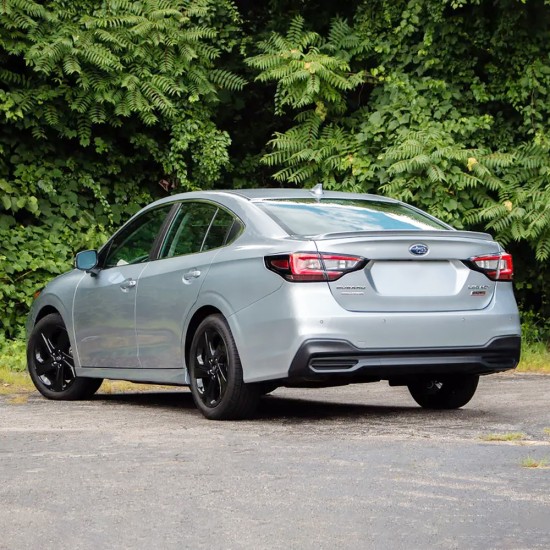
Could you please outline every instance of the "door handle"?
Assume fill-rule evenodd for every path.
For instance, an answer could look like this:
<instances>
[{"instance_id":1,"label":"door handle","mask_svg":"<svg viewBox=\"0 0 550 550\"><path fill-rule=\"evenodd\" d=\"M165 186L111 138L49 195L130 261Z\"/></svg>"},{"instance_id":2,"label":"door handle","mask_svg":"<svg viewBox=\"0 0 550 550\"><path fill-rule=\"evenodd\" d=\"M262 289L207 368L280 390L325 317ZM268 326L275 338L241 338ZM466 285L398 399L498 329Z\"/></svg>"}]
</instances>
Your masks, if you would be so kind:
<instances>
[{"instance_id":1,"label":"door handle","mask_svg":"<svg viewBox=\"0 0 550 550\"><path fill-rule=\"evenodd\" d=\"M120 287L122 291L126 292L133 288L137 285L137 281L133 279L129 278L131 279L127 279L120 284Z\"/></svg>"},{"instance_id":2,"label":"door handle","mask_svg":"<svg viewBox=\"0 0 550 550\"><path fill-rule=\"evenodd\" d=\"M192 269L183 275L183 279L187 281L191 280L192 279L197 278L201 275L201 271L197 269Z\"/></svg>"}]
</instances>

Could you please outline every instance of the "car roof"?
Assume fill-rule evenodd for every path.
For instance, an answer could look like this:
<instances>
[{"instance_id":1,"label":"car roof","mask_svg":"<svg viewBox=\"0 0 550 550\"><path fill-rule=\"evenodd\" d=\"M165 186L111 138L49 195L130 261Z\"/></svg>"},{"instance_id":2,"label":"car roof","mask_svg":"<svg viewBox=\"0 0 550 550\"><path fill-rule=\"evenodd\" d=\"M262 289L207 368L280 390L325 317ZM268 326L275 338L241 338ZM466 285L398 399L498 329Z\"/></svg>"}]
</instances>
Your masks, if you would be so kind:
<instances>
[{"instance_id":1,"label":"car roof","mask_svg":"<svg viewBox=\"0 0 550 550\"><path fill-rule=\"evenodd\" d=\"M199 192L202 196L225 194L235 195L253 201L257 201L273 199L299 199L316 198L326 199L373 200L393 203L398 201L393 199L377 195L331 191L323 190L322 195L317 195L310 189L270 188L264 189L237 189L211 190ZM170 199L182 199L190 196L186 194L174 195Z\"/></svg>"}]
</instances>

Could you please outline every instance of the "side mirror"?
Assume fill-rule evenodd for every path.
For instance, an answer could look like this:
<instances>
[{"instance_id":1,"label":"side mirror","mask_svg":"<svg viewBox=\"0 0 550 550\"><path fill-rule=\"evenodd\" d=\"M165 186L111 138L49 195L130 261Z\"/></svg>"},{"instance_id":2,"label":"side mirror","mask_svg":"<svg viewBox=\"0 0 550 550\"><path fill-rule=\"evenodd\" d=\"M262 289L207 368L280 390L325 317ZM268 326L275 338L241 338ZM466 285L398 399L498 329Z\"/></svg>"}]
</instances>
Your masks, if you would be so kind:
<instances>
[{"instance_id":1,"label":"side mirror","mask_svg":"<svg viewBox=\"0 0 550 550\"><path fill-rule=\"evenodd\" d=\"M80 270L86 271L88 272L92 270L97 267L98 261L98 255L97 251L93 250L85 250L77 253L75 259L75 267Z\"/></svg>"}]
</instances>

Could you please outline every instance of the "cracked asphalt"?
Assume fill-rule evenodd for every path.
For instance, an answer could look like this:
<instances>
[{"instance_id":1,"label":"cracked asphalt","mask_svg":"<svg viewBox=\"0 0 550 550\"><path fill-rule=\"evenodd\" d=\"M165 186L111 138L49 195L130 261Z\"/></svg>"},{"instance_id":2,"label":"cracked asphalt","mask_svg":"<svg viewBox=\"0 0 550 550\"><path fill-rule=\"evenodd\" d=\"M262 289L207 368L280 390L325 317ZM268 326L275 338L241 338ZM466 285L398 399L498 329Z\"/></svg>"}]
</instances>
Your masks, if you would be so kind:
<instances>
[{"instance_id":1,"label":"cracked asphalt","mask_svg":"<svg viewBox=\"0 0 550 550\"><path fill-rule=\"evenodd\" d=\"M463 410L436 412L419 409L404 388L392 388L382 383L317 390L279 389L262 401L257 419L243 422L208 422L195 410L188 389L98 395L88 402L52 402L37 396L0 396L0 549L120 549L180 548L260 549L265 548L320 549L331 548L408 549L521 549L550 548L550 468L523 468L524 459L550 460L550 376L515 374L483 377L472 401ZM487 442L484 436L522 432L524 440Z\"/></svg>"}]
</instances>

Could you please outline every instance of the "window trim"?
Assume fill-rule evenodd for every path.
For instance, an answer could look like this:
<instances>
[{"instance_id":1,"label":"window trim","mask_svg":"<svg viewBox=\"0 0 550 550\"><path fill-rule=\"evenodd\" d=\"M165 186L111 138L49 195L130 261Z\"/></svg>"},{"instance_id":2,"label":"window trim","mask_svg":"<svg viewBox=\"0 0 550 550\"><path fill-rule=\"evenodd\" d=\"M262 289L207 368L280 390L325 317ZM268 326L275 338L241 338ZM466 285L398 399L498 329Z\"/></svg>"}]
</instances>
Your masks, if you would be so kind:
<instances>
[{"instance_id":1,"label":"window trim","mask_svg":"<svg viewBox=\"0 0 550 550\"><path fill-rule=\"evenodd\" d=\"M159 238L153 251L150 255L149 261L167 260L180 257L207 252L225 247L237 240L245 230L246 225L238 214L226 206L215 201L206 199L189 198L189 199L180 200L174 203L174 207L169 216L169 222L159 233ZM161 251L165 244L165 241L170 231L179 211L184 205L189 203L200 203L209 205L215 207L216 211L211 220L202 242L200 251L168 257L159 257ZM233 218L233 222L228 231L221 246L203 251L202 248L219 210L225 211ZM231 241L227 242L227 238L230 233L233 226L237 222L241 228Z\"/></svg>"},{"instance_id":2,"label":"window trim","mask_svg":"<svg viewBox=\"0 0 550 550\"><path fill-rule=\"evenodd\" d=\"M153 261L157 260L161 249L165 239L173 222L177 215L181 207L181 201L172 203L172 207L167 216L163 224L160 229L151 249L149 257L149 261Z\"/></svg>"},{"instance_id":3,"label":"window trim","mask_svg":"<svg viewBox=\"0 0 550 550\"><path fill-rule=\"evenodd\" d=\"M197 253L202 253L204 249L205 243L206 241L212 226L221 208L217 207L211 219L207 229L206 230L201 243L200 249ZM222 245L223 247L223 242Z\"/></svg>"}]
</instances>

